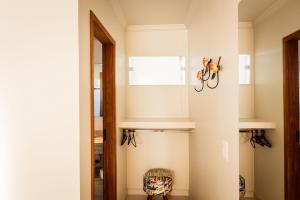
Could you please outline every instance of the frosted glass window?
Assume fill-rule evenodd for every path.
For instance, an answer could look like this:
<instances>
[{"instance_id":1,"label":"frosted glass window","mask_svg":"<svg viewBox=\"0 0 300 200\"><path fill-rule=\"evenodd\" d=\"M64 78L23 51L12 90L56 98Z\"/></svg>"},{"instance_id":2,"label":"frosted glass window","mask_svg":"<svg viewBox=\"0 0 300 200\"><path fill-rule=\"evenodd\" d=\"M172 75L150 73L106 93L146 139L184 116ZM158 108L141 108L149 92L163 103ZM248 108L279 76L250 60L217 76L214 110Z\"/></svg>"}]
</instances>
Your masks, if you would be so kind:
<instances>
[{"instance_id":1,"label":"frosted glass window","mask_svg":"<svg viewBox=\"0 0 300 200\"><path fill-rule=\"evenodd\" d=\"M239 84L251 84L251 75L250 64L251 66L250 59L250 55L239 55Z\"/></svg>"},{"instance_id":2,"label":"frosted glass window","mask_svg":"<svg viewBox=\"0 0 300 200\"><path fill-rule=\"evenodd\" d=\"M182 56L159 56L155 57L149 56L144 57L129 57L129 85L185 85L185 58Z\"/></svg>"}]
</instances>

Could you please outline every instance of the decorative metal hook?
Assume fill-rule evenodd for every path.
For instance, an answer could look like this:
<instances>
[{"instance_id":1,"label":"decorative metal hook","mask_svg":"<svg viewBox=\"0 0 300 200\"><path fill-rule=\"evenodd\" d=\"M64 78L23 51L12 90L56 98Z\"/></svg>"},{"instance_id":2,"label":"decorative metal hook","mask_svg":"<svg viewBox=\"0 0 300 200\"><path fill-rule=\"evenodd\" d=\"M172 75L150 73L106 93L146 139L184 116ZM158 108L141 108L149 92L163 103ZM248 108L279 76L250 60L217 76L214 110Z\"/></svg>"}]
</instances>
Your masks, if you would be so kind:
<instances>
[{"instance_id":1,"label":"decorative metal hook","mask_svg":"<svg viewBox=\"0 0 300 200\"><path fill-rule=\"evenodd\" d=\"M201 70L197 71L197 78L200 82L201 80L200 88L198 88L194 87L195 91L199 92L203 91L205 83L209 89L215 89L219 84L219 73L222 69L221 64L220 66L221 56L220 56L216 66L212 59L203 58L203 67ZM212 80L216 80L216 82L213 86L209 84L210 81L214 81Z\"/></svg>"}]
</instances>

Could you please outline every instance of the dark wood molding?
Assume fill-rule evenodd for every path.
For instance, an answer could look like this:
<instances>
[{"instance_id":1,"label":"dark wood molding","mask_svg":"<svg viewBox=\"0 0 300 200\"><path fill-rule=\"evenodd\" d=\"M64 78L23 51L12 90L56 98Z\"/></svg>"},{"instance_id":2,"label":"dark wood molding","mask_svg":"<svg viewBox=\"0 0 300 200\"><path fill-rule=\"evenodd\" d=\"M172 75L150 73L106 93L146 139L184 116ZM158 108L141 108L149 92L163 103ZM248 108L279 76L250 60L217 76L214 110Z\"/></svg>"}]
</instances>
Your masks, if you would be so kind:
<instances>
[{"instance_id":1,"label":"dark wood molding","mask_svg":"<svg viewBox=\"0 0 300 200\"><path fill-rule=\"evenodd\" d=\"M300 158L299 156L300 148L296 141L296 131L299 130L299 75L298 70L299 66L298 59L298 40L300 40L300 30L283 39L283 71L284 113L284 151L285 181L285 200L300 200L300 182L299 178L300 168L299 164Z\"/></svg>"},{"instance_id":2,"label":"dark wood molding","mask_svg":"<svg viewBox=\"0 0 300 200\"><path fill-rule=\"evenodd\" d=\"M116 44L113 38L98 19L94 13L90 10L90 89L91 123L91 200L94 200L94 153L94 110L94 62L94 37L101 42L103 46L102 50L103 54L103 98L103 129L106 129L107 135L104 144L104 200L116 200L117 192L117 172L116 149L116 99L115 76L115 58Z\"/></svg>"},{"instance_id":3,"label":"dark wood molding","mask_svg":"<svg viewBox=\"0 0 300 200\"><path fill-rule=\"evenodd\" d=\"M106 44L111 44L115 45L116 43L112 36L109 33L102 23L99 20L96 16L91 10L90 12L90 25L93 25L94 31L94 35L103 45Z\"/></svg>"}]
</instances>

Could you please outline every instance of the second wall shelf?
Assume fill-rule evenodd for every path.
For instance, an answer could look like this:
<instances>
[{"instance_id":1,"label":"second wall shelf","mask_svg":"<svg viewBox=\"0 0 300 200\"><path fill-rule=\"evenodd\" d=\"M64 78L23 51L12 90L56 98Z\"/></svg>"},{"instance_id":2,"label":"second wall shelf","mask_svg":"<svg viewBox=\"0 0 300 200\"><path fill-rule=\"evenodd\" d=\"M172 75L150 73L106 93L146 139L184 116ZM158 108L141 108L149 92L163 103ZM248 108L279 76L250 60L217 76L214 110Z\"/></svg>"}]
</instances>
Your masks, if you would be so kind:
<instances>
[{"instance_id":1,"label":"second wall shelf","mask_svg":"<svg viewBox=\"0 0 300 200\"><path fill-rule=\"evenodd\" d=\"M119 128L124 129L144 130L191 130L195 128L195 122L193 122L188 119L176 119L178 118L172 119L168 119L153 118L149 119L128 119L124 121L119 123Z\"/></svg>"},{"instance_id":2,"label":"second wall shelf","mask_svg":"<svg viewBox=\"0 0 300 200\"><path fill-rule=\"evenodd\" d=\"M276 123L274 122L264 120L256 119L240 119L239 125L239 129L242 130L249 130L253 129L260 130L271 129L275 129L276 127Z\"/></svg>"}]
</instances>

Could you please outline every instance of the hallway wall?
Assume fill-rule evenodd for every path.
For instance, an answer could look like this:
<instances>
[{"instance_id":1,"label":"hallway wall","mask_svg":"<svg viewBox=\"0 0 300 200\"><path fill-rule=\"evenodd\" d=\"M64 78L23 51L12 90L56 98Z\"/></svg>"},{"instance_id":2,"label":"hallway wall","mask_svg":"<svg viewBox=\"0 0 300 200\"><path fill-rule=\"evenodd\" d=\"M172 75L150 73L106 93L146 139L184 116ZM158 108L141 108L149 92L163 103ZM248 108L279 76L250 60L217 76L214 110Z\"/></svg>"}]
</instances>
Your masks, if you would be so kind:
<instances>
[{"instance_id":1,"label":"hallway wall","mask_svg":"<svg viewBox=\"0 0 300 200\"><path fill-rule=\"evenodd\" d=\"M254 96L255 78L254 76L255 72L255 68L254 64L255 60L254 55L254 32L252 22L239 22L239 54L249 54L251 57L251 64L250 68L251 72L251 85L239 85L239 118L255 118L254 107ZM239 140L239 173L245 178L246 184L246 192L245 197L254 197L254 149L251 145L249 141L248 133L239 133Z\"/></svg>"},{"instance_id":2,"label":"hallway wall","mask_svg":"<svg viewBox=\"0 0 300 200\"><path fill-rule=\"evenodd\" d=\"M189 192L189 133L177 132L158 133L150 131L146 133L137 133L137 149L132 146L127 148L127 182L129 194L144 194L142 181L144 173L151 168L167 168L173 170L175 175L172 195L183 195L187 196ZM132 86L127 84L126 93L126 118L188 118L188 80L185 85L159 86ZM188 46L187 31L184 25L156 25L152 26L129 26L126 33L126 43L127 65L129 56L185 56L187 60L188 52Z\"/></svg>"},{"instance_id":3,"label":"hallway wall","mask_svg":"<svg viewBox=\"0 0 300 200\"><path fill-rule=\"evenodd\" d=\"M80 189L81 195L81 200L86 200L90 199L91 191L91 174L90 145L91 141L90 134L90 75L90 62L89 58L90 48L89 50L90 32L89 13L91 9L112 36L116 42L116 87L117 127L119 122L123 120L125 111L125 68L124 61L125 57L124 36L124 28L120 25L108 0L79 0L79 39L80 55L79 53L80 63L80 163L81 169L80 173L81 177L81 185ZM119 200L124 200L127 194L126 171L126 152L124 148L121 148L119 141L121 134L117 128L117 198Z\"/></svg>"},{"instance_id":4,"label":"hallway wall","mask_svg":"<svg viewBox=\"0 0 300 200\"><path fill-rule=\"evenodd\" d=\"M173 85L137 86L129 86L127 83L126 92L126 118L188 118L188 90L187 84L183 85ZM186 60L188 55L188 46L187 31L184 25L155 25L153 26L128 26L126 34L126 52L127 56L126 63L128 66L128 56L185 56ZM185 82L188 83L187 77Z\"/></svg>"},{"instance_id":5,"label":"hallway wall","mask_svg":"<svg viewBox=\"0 0 300 200\"><path fill-rule=\"evenodd\" d=\"M239 105L238 65L238 1L234 0L207 0L205 1L193 1L194 16L191 19L191 24L189 28L189 50L190 66L194 66L200 63L201 57L215 57L222 56L222 64L224 68L220 75L220 84L217 89L211 90L206 88L203 92L197 93L190 85L189 101L191 119L196 121L196 131L190 135L190 196L192 200L218 200L222 199L231 200L237 200L239 197L238 185L239 165L239 144L238 121L239 117L238 106Z\"/></svg>"},{"instance_id":6,"label":"hallway wall","mask_svg":"<svg viewBox=\"0 0 300 200\"><path fill-rule=\"evenodd\" d=\"M282 8L259 23L255 27L255 42L256 64L256 70L255 75L256 79L255 92L255 110L257 117L276 122L277 126L275 131L269 131L267 136L270 140L273 146L272 149L258 147L255 151L255 193L261 200L280 200L284 199L284 138L283 115L283 72L282 39L286 36L300 29L300 1L296 0L289 0Z\"/></svg>"},{"instance_id":7,"label":"hallway wall","mask_svg":"<svg viewBox=\"0 0 300 200\"><path fill-rule=\"evenodd\" d=\"M251 72L251 84L240 84L239 87L239 118L255 118L254 93L255 79L254 74L255 76L255 66L254 45L254 29L252 23L253 22L239 22L238 36L239 44L239 54L246 54L250 55L251 59L250 64L251 64L250 68Z\"/></svg>"},{"instance_id":8,"label":"hallway wall","mask_svg":"<svg viewBox=\"0 0 300 200\"><path fill-rule=\"evenodd\" d=\"M0 200L80 200L79 136L79 89L78 38L78 0L57 0L45 1L29 0L23 1L15 0L1 1L0 12L0 25L1 29L0 46Z\"/></svg>"}]
</instances>

